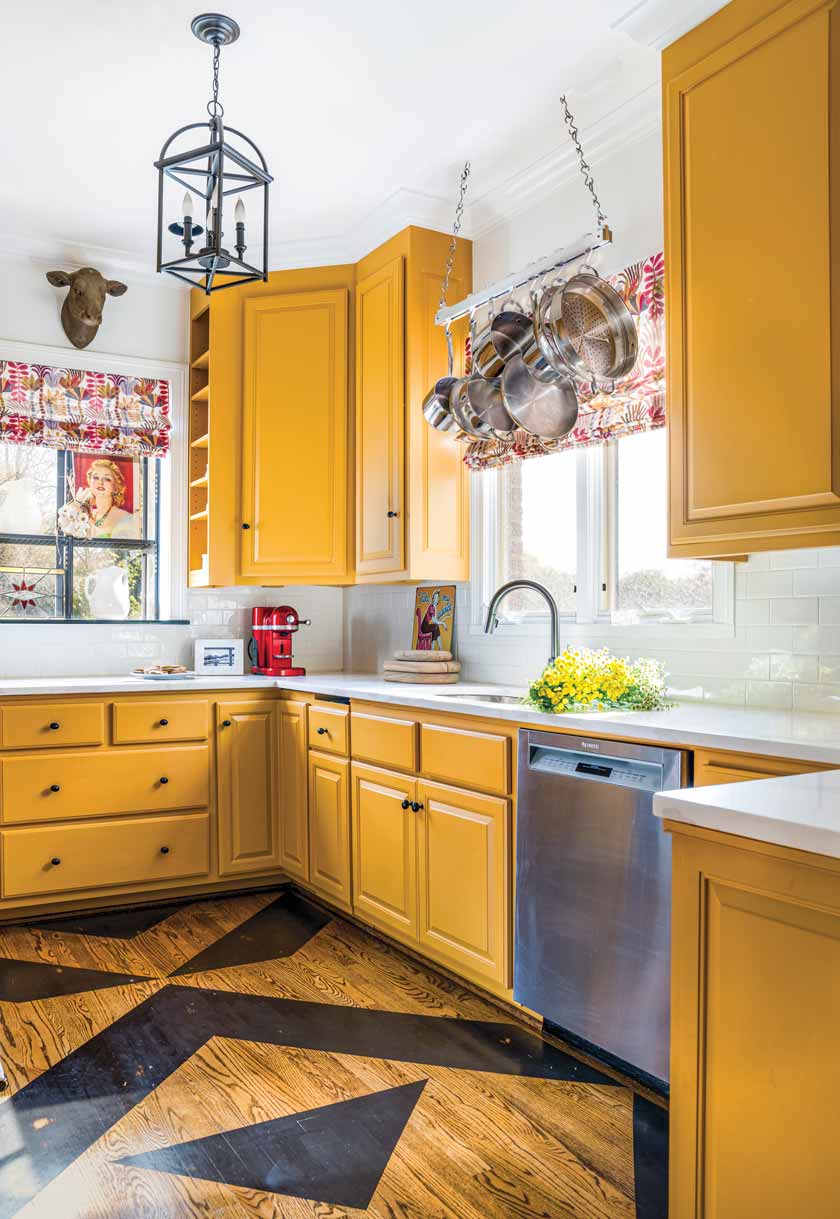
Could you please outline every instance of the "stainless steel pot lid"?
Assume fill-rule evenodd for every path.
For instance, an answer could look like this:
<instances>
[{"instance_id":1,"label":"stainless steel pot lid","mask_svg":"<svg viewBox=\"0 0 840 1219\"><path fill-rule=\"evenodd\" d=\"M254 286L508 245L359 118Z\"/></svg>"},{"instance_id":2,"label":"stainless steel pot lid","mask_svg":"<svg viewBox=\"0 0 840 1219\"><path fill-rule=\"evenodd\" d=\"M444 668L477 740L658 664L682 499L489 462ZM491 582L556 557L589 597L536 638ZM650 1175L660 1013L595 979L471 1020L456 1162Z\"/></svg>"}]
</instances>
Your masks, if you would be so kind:
<instances>
[{"instance_id":1,"label":"stainless steel pot lid","mask_svg":"<svg viewBox=\"0 0 840 1219\"><path fill-rule=\"evenodd\" d=\"M559 296L559 310L553 300L548 311L548 324L566 339L588 371L594 376L609 380L622 377L631 371L637 358L638 336L634 319L623 298L605 279L593 272L586 271L577 274L568 281Z\"/></svg>"},{"instance_id":2,"label":"stainless steel pot lid","mask_svg":"<svg viewBox=\"0 0 840 1219\"><path fill-rule=\"evenodd\" d=\"M567 435L575 425L578 415L578 399L571 380L552 371L535 376L521 356L515 356L508 363L502 376L502 395L506 409L516 425L533 435L546 439L559 439Z\"/></svg>"},{"instance_id":3,"label":"stainless steel pot lid","mask_svg":"<svg viewBox=\"0 0 840 1219\"><path fill-rule=\"evenodd\" d=\"M458 424L451 413L450 400L451 390L457 379L451 375L438 379L424 400L422 408L423 414L427 422L435 429L447 433L458 431Z\"/></svg>"}]
</instances>

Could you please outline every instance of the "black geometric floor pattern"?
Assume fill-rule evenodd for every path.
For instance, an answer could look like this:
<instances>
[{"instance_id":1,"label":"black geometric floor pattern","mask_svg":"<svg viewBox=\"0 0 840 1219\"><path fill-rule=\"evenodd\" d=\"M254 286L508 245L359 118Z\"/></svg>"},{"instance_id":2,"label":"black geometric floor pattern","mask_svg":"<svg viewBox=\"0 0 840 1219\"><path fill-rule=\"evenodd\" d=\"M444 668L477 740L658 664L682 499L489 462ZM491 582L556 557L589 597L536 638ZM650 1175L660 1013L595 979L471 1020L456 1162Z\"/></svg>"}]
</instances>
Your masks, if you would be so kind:
<instances>
[{"instance_id":1,"label":"black geometric floor pattern","mask_svg":"<svg viewBox=\"0 0 840 1219\"><path fill-rule=\"evenodd\" d=\"M422 1080L277 1119L121 1159L119 1163L171 1173L362 1210L367 1208L427 1081Z\"/></svg>"},{"instance_id":2,"label":"black geometric floor pattern","mask_svg":"<svg viewBox=\"0 0 840 1219\"><path fill-rule=\"evenodd\" d=\"M240 1039L266 1044L464 1070L614 1086L616 1082L517 1024L401 1013L178 986L163 987L0 1105L0 1219L10 1219L49 1183L213 1037ZM125 1162L152 1170L211 1179L330 1204L366 1208L426 1082L421 1082L125 1158ZM292 955L331 919L293 890L285 893L175 972L182 975ZM667 1112L634 1094L633 1127L637 1219L667 1219ZM143 980L116 974L0 960L0 1000L20 1002L22 993L41 998L48 980L50 994L73 993L80 974L92 975L79 990Z\"/></svg>"},{"instance_id":3,"label":"black geometric floor pattern","mask_svg":"<svg viewBox=\"0 0 840 1219\"><path fill-rule=\"evenodd\" d=\"M27 924L30 928L53 933L76 934L104 938L132 940L170 917L187 909L194 902L181 902L133 909L97 912L87 915L76 915Z\"/></svg>"},{"instance_id":4,"label":"black geometric floor pattern","mask_svg":"<svg viewBox=\"0 0 840 1219\"><path fill-rule=\"evenodd\" d=\"M332 919L324 911L291 890L284 890L274 901L172 972L171 976L192 974L283 958L294 954ZM26 962L0 957L0 1001L19 1003L146 981L146 977L37 962ZM105 931L90 932L81 930L85 919L61 921L63 929L81 934L106 935ZM109 925L105 916L96 915L97 926L104 927ZM149 911L129 911L132 916L148 915ZM169 907L170 914L182 907Z\"/></svg>"}]
</instances>

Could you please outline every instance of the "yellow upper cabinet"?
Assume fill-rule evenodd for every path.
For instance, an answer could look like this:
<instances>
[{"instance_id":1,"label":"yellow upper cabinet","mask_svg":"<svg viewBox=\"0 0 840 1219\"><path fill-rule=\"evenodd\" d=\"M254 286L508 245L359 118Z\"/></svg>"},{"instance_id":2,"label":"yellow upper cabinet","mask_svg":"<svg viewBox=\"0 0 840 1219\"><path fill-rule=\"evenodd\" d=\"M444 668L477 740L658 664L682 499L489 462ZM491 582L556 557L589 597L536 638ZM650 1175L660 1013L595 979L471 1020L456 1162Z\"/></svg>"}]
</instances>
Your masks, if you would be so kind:
<instances>
[{"instance_id":1,"label":"yellow upper cabinet","mask_svg":"<svg viewBox=\"0 0 840 1219\"><path fill-rule=\"evenodd\" d=\"M404 256L398 255L356 284L356 439L360 477L357 484L356 507L356 572L366 575L397 572L404 568L405 542L404 398L405 384L404 289Z\"/></svg>"},{"instance_id":2,"label":"yellow upper cabinet","mask_svg":"<svg viewBox=\"0 0 840 1219\"><path fill-rule=\"evenodd\" d=\"M769 549L840 543L840 75L837 58L840 12L833 0L735 0L663 52L668 392L671 467L670 546L672 556L718 556Z\"/></svg>"},{"instance_id":3,"label":"yellow upper cabinet","mask_svg":"<svg viewBox=\"0 0 840 1219\"><path fill-rule=\"evenodd\" d=\"M432 383L447 372L445 332L433 324L450 240L447 235L410 226L363 259L357 266L356 313L356 567L358 580L469 579L469 480L460 444L427 426L420 407ZM471 243L459 240L450 287L450 302L465 296L471 289ZM457 352L460 369L462 343Z\"/></svg>"},{"instance_id":4,"label":"yellow upper cabinet","mask_svg":"<svg viewBox=\"0 0 840 1219\"><path fill-rule=\"evenodd\" d=\"M352 564L348 535L348 294L345 288L317 291L285 293L244 301L245 364L243 393L241 575L246 581L283 582L341 581L349 576Z\"/></svg>"}]
</instances>

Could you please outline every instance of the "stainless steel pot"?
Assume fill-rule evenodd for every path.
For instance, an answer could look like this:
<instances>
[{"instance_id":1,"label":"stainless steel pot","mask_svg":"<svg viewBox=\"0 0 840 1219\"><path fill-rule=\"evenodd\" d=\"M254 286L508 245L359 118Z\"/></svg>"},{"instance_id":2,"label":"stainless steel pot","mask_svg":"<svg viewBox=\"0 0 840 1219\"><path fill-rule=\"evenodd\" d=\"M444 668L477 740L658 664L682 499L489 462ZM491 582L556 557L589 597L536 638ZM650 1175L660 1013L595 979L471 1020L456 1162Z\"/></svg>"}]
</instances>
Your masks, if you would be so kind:
<instances>
[{"instance_id":1,"label":"stainless steel pot","mask_svg":"<svg viewBox=\"0 0 840 1219\"><path fill-rule=\"evenodd\" d=\"M477 336L472 346L473 371L484 378L492 380L500 375L505 363L496 350L494 344L491 324L487 324Z\"/></svg>"},{"instance_id":2,"label":"stainless steel pot","mask_svg":"<svg viewBox=\"0 0 840 1219\"><path fill-rule=\"evenodd\" d=\"M638 334L632 314L620 294L604 279L587 266L566 282L558 282L546 289L535 306L535 333L542 352L557 371L569 373L582 380L614 380L624 376L632 370L638 354Z\"/></svg>"},{"instance_id":3,"label":"stainless steel pot","mask_svg":"<svg viewBox=\"0 0 840 1219\"><path fill-rule=\"evenodd\" d=\"M435 429L445 433L457 433L459 429L458 423L453 417L450 404L452 388L458 379L453 376L453 348L451 332L447 324L446 336L448 355L448 375L437 380L423 401L422 409L425 420Z\"/></svg>"},{"instance_id":4,"label":"stainless steel pot","mask_svg":"<svg viewBox=\"0 0 840 1219\"><path fill-rule=\"evenodd\" d=\"M575 425L578 415L578 400L573 384L568 376L561 376L539 356L529 363L522 355L515 355L507 364L501 379L504 405L515 424L531 434L546 439L559 439L568 434Z\"/></svg>"},{"instance_id":5,"label":"stainless steel pot","mask_svg":"<svg viewBox=\"0 0 840 1219\"><path fill-rule=\"evenodd\" d=\"M534 331L531 317L519 307L515 301L510 300L503 303L500 312L493 317L490 327L492 345L498 357L505 363L516 354L521 354L534 345Z\"/></svg>"}]
</instances>

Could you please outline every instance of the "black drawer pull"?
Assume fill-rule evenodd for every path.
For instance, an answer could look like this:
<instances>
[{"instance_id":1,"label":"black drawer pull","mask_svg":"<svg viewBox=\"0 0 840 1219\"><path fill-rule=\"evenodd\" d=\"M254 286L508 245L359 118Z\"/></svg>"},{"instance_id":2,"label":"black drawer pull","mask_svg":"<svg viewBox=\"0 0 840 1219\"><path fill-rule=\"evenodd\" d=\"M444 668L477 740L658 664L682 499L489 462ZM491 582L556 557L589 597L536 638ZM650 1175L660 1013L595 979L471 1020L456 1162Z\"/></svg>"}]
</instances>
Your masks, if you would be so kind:
<instances>
[{"instance_id":1,"label":"black drawer pull","mask_svg":"<svg viewBox=\"0 0 840 1219\"><path fill-rule=\"evenodd\" d=\"M411 807L411 802L407 799L403 799L401 803L401 807L404 811Z\"/></svg>"},{"instance_id":2,"label":"black drawer pull","mask_svg":"<svg viewBox=\"0 0 840 1219\"><path fill-rule=\"evenodd\" d=\"M56 784L52 784L50 787L50 791L57 794L60 790L60 785Z\"/></svg>"},{"instance_id":3,"label":"black drawer pull","mask_svg":"<svg viewBox=\"0 0 840 1219\"><path fill-rule=\"evenodd\" d=\"M416 802L412 802L411 807L413 811L417 812L423 809L423 804L415 801Z\"/></svg>"},{"instance_id":4,"label":"black drawer pull","mask_svg":"<svg viewBox=\"0 0 840 1219\"><path fill-rule=\"evenodd\" d=\"M386 513L388 518L397 518L399 514L397 511L390 510Z\"/></svg>"},{"instance_id":5,"label":"black drawer pull","mask_svg":"<svg viewBox=\"0 0 840 1219\"><path fill-rule=\"evenodd\" d=\"M168 777L164 776L160 776L159 783L162 785L166 785L169 781Z\"/></svg>"},{"instance_id":6,"label":"black drawer pull","mask_svg":"<svg viewBox=\"0 0 840 1219\"><path fill-rule=\"evenodd\" d=\"M62 863L60 857L53 857L50 862L52 866L58 866Z\"/></svg>"},{"instance_id":7,"label":"black drawer pull","mask_svg":"<svg viewBox=\"0 0 840 1219\"><path fill-rule=\"evenodd\" d=\"M245 530L249 530L251 526L250 525L249 523L243 523L242 525L242 529Z\"/></svg>"},{"instance_id":8,"label":"black drawer pull","mask_svg":"<svg viewBox=\"0 0 840 1219\"><path fill-rule=\"evenodd\" d=\"M322 735L326 734L329 735L329 730L325 727L317 727L317 735Z\"/></svg>"},{"instance_id":9,"label":"black drawer pull","mask_svg":"<svg viewBox=\"0 0 840 1219\"><path fill-rule=\"evenodd\" d=\"M169 722L167 718L162 718L159 722L160 726L168 726Z\"/></svg>"},{"instance_id":10,"label":"black drawer pull","mask_svg":"<svg viewBox=\"0 0 840 1219\"><path fill-rule=\"evenodd\" d=\"M232 726L232 722L230 719L226 719L222 721L222 726L224 727L228 727Z\"/></svg>"},{"instance_id":11,"label":"black drawer pull","mask_svg":"<svg viewBox=\"0 0 840 1219\"><path fill-rule=\"evenodd\" d=\"M60 730L60 723L55 721L54 721L49 724L49 728L52 730Z\"/></svg>"},{"instance_id":12,"label":"black drawer pull","mask_svg":"<svg viewBox=\"0 0 840 1219\"><path fill-rule=\"evenodd\" d=\"M165 845L160 848L160 853L164 855L168 854L170 851L170 847Z\"/></svg>"}]
</instances>

